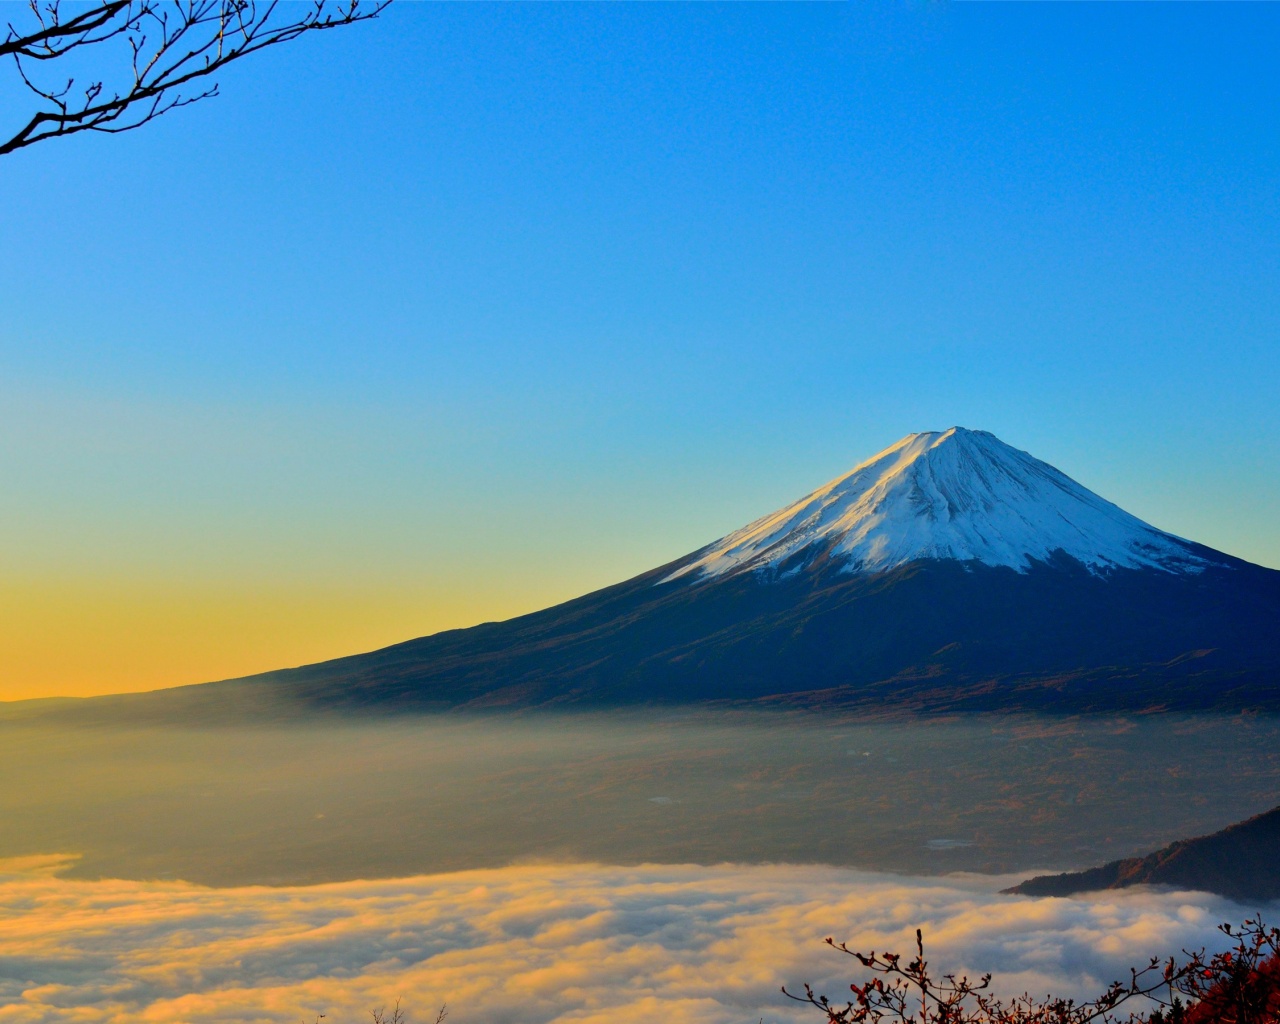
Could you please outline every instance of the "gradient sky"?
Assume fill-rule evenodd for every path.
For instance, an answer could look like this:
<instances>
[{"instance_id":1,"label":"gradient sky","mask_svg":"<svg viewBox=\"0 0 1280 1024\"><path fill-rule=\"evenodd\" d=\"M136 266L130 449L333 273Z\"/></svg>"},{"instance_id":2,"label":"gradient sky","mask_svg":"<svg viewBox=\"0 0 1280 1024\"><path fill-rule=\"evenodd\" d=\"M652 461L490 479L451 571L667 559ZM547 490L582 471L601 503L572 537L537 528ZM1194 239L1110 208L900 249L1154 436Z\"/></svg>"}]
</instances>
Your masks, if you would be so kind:
<instances>
[{"instance_id":1,"label":"gradient sky","mask_svg":"<svg viewBox=\"0 0 1280 1024\"><path fill-rule=\"evenodd\" d=\"M1273 6L426 5L394 7L380 22L302 40L224 71L221 96L127 135L50 141L0 161L0 698L104 692L189 683L311 661L544 606L669 561L794 498L911 431L961 425L992 430L1158 526L1270 566L1280 566L1280 8ZM27 109L4 74L0 110L8 127Z\"/></svg>"}]
</instances>

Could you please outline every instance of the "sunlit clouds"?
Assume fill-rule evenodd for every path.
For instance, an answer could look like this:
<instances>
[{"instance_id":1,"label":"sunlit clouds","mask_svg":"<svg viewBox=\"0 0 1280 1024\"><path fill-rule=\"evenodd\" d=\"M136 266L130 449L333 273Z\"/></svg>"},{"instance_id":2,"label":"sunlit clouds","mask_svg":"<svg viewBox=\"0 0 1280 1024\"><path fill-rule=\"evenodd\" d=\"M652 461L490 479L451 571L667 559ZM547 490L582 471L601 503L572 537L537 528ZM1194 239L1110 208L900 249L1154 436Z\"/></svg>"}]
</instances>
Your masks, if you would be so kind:
<instances>
[{"instance_id":1,"label":"sunlit clouds","mask_svg":"<svg viewBox=\"0 0 1280 1024\"><path fill-rule=\"evenodd\" d=\"M544 865L307 887L209 889L178 882L74 881L55 877L58 858L28 858L0 866L0 1022L297 1022L324 1013L328 1022L360 1020L370 1009L402 999L413 1020L427 1020L447 1001L453 1022L715 1022L812 1019L777 991L807 981L835 997L845 990L851 962L821 944L827 934L875 949L907 949L915 926L923 926L934 963L948 970L995 971L1001 990L1089 994L1147 957L1212 942L1216 922L1240 918L1242 909L1202 894L1137 891L1075 900L1007 898L994 891L1006 880L983 878L914 879L824 867L767 866L747 867Z\"/></svg>"}]
</instances>

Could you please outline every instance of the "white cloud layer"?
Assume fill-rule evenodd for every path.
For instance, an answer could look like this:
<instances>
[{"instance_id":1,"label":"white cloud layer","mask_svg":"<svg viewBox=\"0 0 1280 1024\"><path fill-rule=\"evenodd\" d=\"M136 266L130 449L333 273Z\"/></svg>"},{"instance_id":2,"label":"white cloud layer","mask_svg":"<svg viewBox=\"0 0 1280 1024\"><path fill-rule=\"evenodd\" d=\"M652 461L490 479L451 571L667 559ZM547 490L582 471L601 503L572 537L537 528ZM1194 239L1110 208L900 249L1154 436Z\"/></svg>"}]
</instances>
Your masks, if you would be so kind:
<instances>
[{"instance_id":1,"label":"white cloud layer","mask_svg":"<svg viewBox=\"0 0 1280 1024\"><path fill-rule=\"evenodd\" d=\"M1007 879L970 878L915 879L826 867L537 865L401 879L301 887L212 889L177 882L79 881L57 878L58 858L26 858L0 868L0 1024L47 1022L309 1022L324 1012L326 1024L368 1019L368 1010L402 999L414 1021L430 1021L438 1004L449 1002L451 1024L604 1024L821 1020L782 999L777 989L809 981L834 998L845 991L855 963L821 945L828 934L866 948L908 950L915 926L923 926L932 962L944 970L994 971L1001 990L1091 994L1147 957L1214 942L1216 922L1241 919L1243 909L1204 894L1138 891L1074 900L1005 897L995 892Z\"/></svg>"}]
</instances>

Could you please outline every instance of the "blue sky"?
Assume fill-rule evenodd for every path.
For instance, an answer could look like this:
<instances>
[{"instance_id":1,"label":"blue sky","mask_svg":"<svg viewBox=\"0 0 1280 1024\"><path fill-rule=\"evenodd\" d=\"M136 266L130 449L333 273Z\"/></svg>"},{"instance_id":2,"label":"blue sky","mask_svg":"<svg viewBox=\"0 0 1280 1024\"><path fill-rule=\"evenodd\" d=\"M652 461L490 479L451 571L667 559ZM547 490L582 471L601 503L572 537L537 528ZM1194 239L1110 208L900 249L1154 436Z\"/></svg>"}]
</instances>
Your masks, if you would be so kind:
<instances>
[{"instance_id":1,"label":"blue sky","mask_svg":"<svg viewBox=\"0 0 1280 1024\"><path fill-rule=\"evenodd\" d=\"M39 627L19 617L0 640L0 675L35 679L23 694L186 682L323 657L548 604L672 559L799 495L909 432L959 424L993 431L1159 526L1268 565L1279 566L1280 340L1280 10L1267 5L601 6L398 4L376 23L302 40L224 71L221 96L127 135L52 141L0 160L0 523L10 612L43 587ZM130 634L118 653L65 657L65 636ZM6 85L0 103L10 125L23 101ZM86 615L106 594L117 610Z\"/></svg>"}]
</instances>

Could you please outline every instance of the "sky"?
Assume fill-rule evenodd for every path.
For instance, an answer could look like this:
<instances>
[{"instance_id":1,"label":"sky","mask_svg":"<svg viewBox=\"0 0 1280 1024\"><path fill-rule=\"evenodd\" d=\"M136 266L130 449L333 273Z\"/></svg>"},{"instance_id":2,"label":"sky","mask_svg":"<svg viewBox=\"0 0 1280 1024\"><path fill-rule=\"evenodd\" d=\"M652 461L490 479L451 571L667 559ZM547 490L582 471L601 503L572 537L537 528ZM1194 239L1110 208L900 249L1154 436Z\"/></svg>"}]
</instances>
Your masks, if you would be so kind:
<instances>
[{"instance_id":1,"label":"sky","mask_svg":"<svg viewBox=\"0 0 1280 1024\"><path fill-rule=\"evenodd\" d=\"M304 663L544 607L671 560L787 503L910 432L960 425L992 431L1162 529L1280 568L1280 309L1279 9L1268 5L396 5L376 22L300 40L225 69L219 96L125 135L53 140L0 160L0 700L152 689ZM28 109L10 79L0 78L0 117L14 126Z\"/></svg>"}]
</instances>

